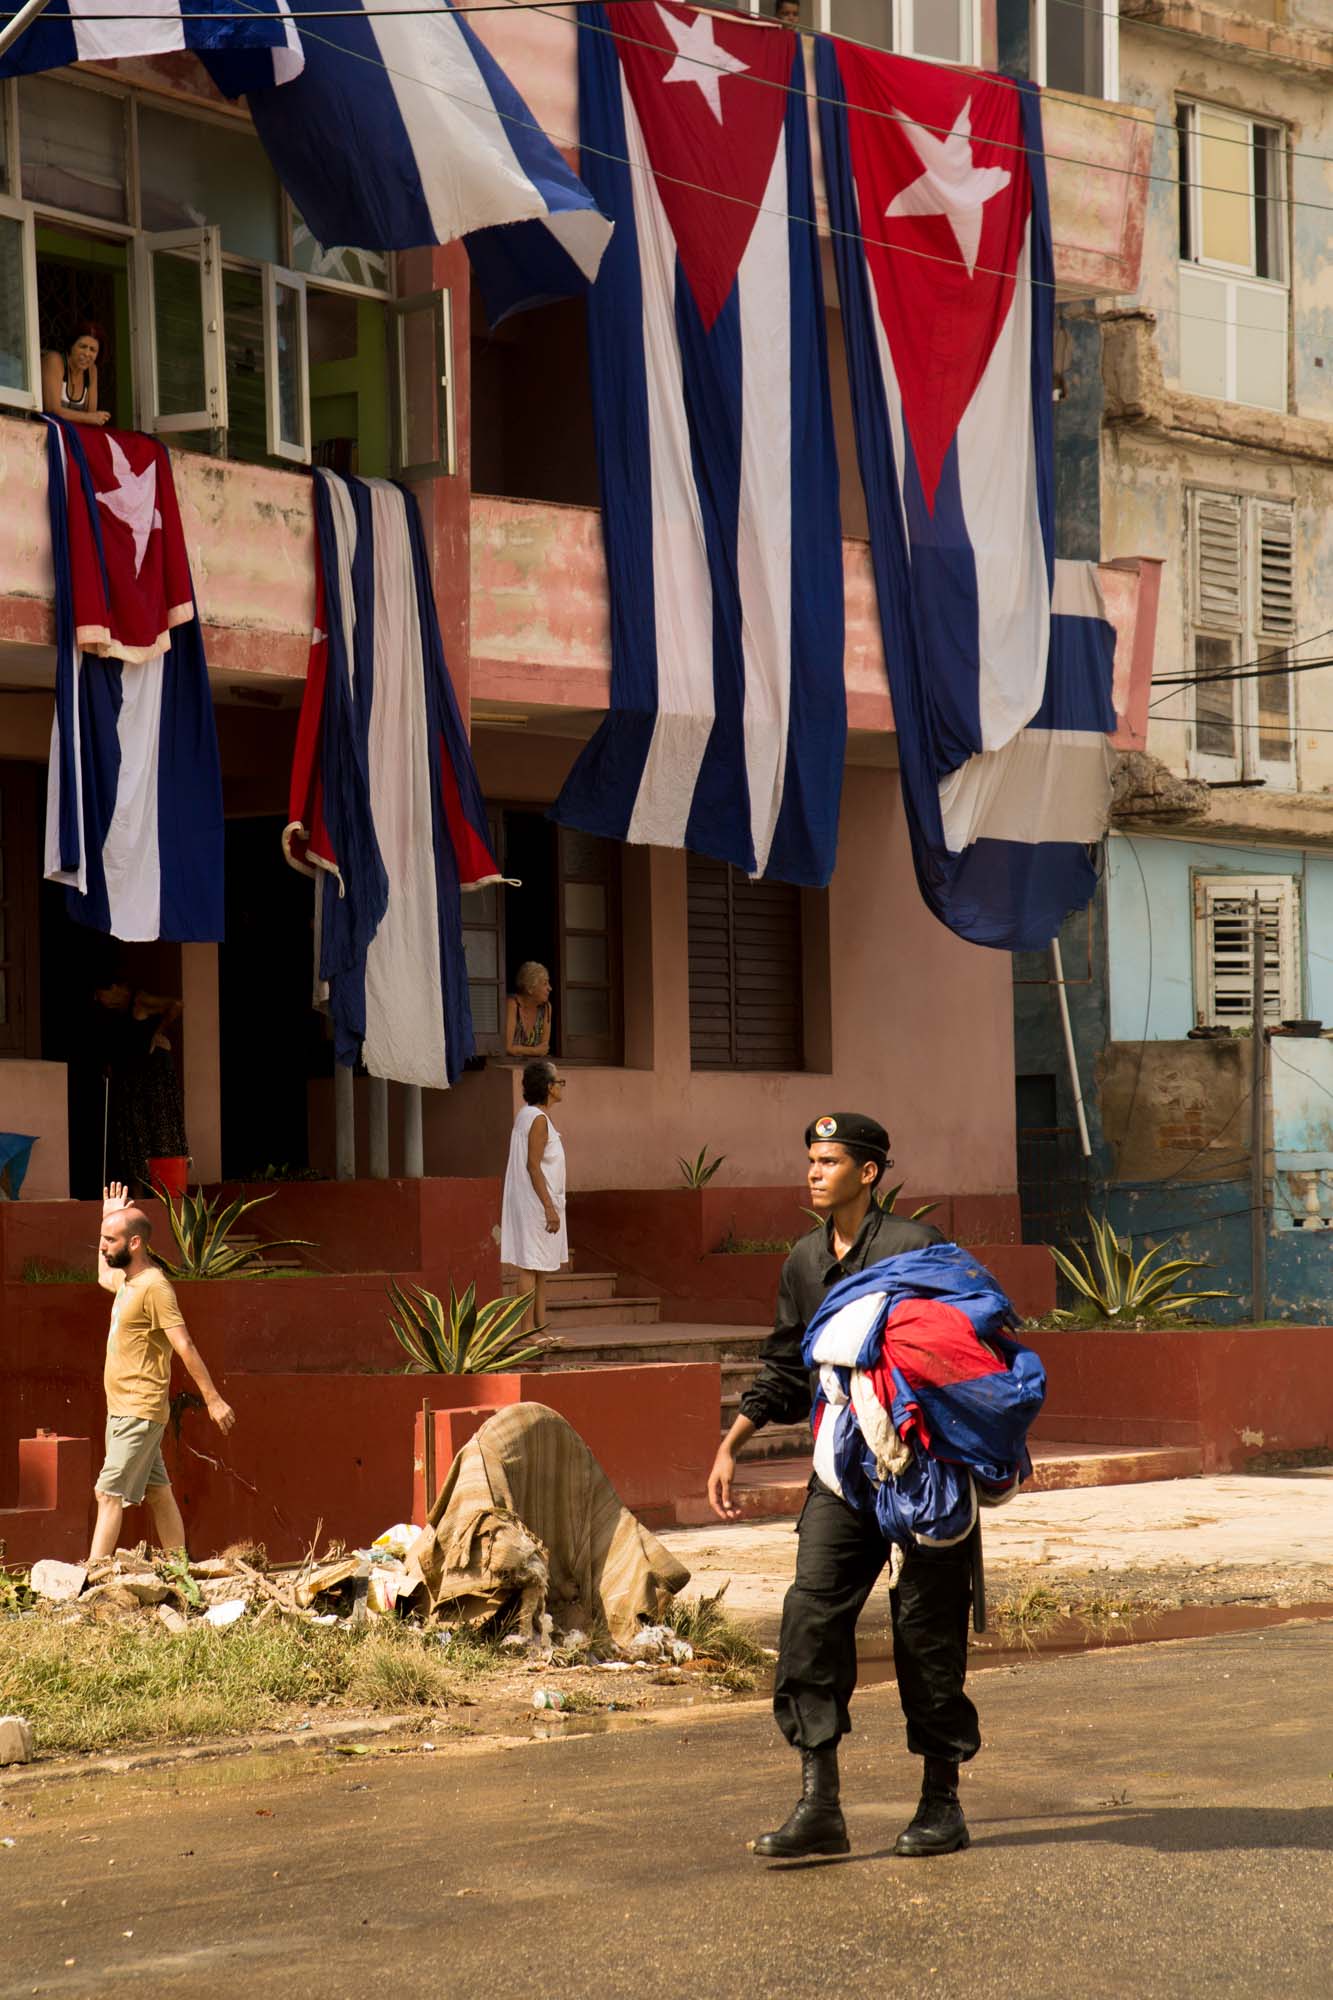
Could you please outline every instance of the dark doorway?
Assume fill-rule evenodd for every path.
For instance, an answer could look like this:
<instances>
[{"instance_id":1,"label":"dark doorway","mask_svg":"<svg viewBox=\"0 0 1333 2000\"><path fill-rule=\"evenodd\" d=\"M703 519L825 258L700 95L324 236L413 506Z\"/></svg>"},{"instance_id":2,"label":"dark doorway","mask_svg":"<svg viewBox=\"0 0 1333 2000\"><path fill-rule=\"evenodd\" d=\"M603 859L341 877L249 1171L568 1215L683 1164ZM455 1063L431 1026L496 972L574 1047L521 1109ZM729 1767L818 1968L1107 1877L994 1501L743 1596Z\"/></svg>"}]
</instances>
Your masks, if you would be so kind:
<instances>
[{"instance_id":1,"label":"dark doorway","mask_svg":"<svg viewBox=\"0 0 1333 2000\"><path fill-rule=\"evenodd\" d=\"M65 352L77 325L89 321L103 328L105 336L97 361L99 402L122 422L129 421L129 406L122 408L118 392L117 347L121 321L119 291L124 285L123 275L101 264L66 255L39 254L37 261L38 316L42 348Z\"/></svg>"},{"instance_id":2,"label":"dark doorway","mask_svg":"<svg viewBox=\"0 0 1333 2000\"><path fill-rule=\"evenodd\" d=\"M269 1168L302 1170L308 1166L308 1084L314 1076L332 1076L332 1054L324 1019L312 1006L314 888L310 880L287 865L280 846L284 815L232 819L226 823L226 938L219 955L220 1049L222 1109L222 1167L227 1178L256 1177Z\"/></svg>"}]
</instances>

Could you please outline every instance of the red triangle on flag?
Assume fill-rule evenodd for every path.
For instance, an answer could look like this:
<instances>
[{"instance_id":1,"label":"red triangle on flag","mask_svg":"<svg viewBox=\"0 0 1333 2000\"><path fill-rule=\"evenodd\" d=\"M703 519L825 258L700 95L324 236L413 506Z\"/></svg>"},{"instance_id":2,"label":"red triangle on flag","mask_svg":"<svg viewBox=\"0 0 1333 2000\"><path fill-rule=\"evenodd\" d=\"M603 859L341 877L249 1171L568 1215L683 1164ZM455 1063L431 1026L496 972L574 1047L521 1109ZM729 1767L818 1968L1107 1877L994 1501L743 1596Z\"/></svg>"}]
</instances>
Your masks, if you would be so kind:
<instances>
[{"instance_id":1,"label":"red triangle on flag","mask_svg":"<svg viewBox=\"0 0 1333 2000\"><path fill-rule=\"evenodd\" d=\"M797 42L787 29L738 22L658 0L653 5L609 4L604 10L615 35L623 73L684 273L705 329L711 329L731 293L767 187L789 104Z\"/></svg>"}]
</instances>

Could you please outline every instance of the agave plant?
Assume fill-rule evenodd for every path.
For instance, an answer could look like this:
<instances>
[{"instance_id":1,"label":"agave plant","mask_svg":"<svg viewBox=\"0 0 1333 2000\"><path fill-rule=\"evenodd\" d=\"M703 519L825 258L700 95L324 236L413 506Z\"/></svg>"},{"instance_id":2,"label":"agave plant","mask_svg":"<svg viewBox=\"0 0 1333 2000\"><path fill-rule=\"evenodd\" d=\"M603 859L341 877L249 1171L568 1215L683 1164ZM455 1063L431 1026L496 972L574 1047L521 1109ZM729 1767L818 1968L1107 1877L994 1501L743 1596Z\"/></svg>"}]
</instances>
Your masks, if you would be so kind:
<instances>
[{"instance_id":1,"label":"agave plant","mask_svg":"<svg viewBox=\"0 0 1333 2000\"><path fill-rule=\"evenodd\" d=\"M533 1299L530 1292L477 1305L475 1284L470 1284L460 1299L451 1283L447 1309L438 1296L419 1286L401 1287L391 1280L388 1290L395 1311L388 1316L390 1325L409 1358L409 1372L459 1375L498 1372L518 1368L541 1357L542 1345L518 1345L525 1338L519 1329Z\"/></svg>"},{"instance_id":2,"label":"agave plant","mask_svg":"<svg viewBox=\"0 0 1333 2000\"><path fill-rule=\"evenodd\" d=\"M873 1198L881 1211L885 1213L895 1213L897 1200L905 1183L900 1182L883 1193L876 1192ZM938 1202L931 1201L919 1206L912 1211L910 1220L921 1220L939 1206Z\"/></svg>"},{"instance_id":3,"label":"agave plant","mask_svg":"<svg viewBox=\"0 0 1333 2000\"><path fill-rule=\"evenodd\" d=\"M265 1268L264 1251L311 1246L308 1239L270 1239L260 1244L229 1241L240 1217L274 1196L268 1195L230 1202L223 1208L221 1194L208 1201L200 1187L191 1193L187 1190L178 1200L164 1190L159 1191L166 1207L180 1261L174 1261L154 1250L153 1259L171 1279L214 1279L256 1274Z\"/></svg>"},{"instance_id":4,"label":"agave plant","mask_svg":"<svg viewBox=\"0 0 1333 2000\"><path fill-rule=\"evenodd\" d=\"M1057 1310L1052 1316L1057 1322L1070 1323L1085 1315L1090 1307L1101 1319L1133 1322L1151 1315L1162 1318L1176 1317L1202 1301L1233 1296L1224 1290L1181 1292L1174 1289L1186 1273L1203 1268L1208 1260L1200 1258L1178 1258L1156 1264L1166 1245L1154 1247L1137 1261L1122 1247L1108 1219L1099 1221L1086 1211L1097 1259L1094 1266L1083 1247L1071 1241L1068 1255L1049 1245L1050 1253L1057 1266L1086 1303L1074 1311Z\"/></svg>"},{"instance_id":5,"label":"agave plant","mask_svg":"<svg viewBox=\"0 0 1333 2000\"><path fill-rule=\"evenodd\" d=\"M692 1160L682 1157L677 1160L685 1186L692 1189L700 1189L707 1186L725 1160L726 1156L717 1156L708 1162L706 1146L701 1148L697 1156Z\"/></svg>"}]
</instances>

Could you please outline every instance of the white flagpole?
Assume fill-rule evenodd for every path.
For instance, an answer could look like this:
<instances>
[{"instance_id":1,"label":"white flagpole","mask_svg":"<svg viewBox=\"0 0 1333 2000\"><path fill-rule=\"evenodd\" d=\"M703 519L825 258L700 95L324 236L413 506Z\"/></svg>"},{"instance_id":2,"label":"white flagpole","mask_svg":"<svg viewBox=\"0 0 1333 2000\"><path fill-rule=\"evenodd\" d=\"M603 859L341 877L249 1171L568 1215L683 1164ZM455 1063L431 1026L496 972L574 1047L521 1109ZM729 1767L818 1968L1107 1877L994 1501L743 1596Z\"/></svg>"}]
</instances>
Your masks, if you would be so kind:
<instances>
[{"instance_id":1,"label":"white flagpole","mask_svg":"<svg viewBox=\"0 0 1333 2000\"><path fill-rule=\"evenodd\" d=\"M26 4L22 6L5 27L0 28L0 55L4 54L25 31L45 10L49 0L26 0Z\"/></svg>"}]
</instances>

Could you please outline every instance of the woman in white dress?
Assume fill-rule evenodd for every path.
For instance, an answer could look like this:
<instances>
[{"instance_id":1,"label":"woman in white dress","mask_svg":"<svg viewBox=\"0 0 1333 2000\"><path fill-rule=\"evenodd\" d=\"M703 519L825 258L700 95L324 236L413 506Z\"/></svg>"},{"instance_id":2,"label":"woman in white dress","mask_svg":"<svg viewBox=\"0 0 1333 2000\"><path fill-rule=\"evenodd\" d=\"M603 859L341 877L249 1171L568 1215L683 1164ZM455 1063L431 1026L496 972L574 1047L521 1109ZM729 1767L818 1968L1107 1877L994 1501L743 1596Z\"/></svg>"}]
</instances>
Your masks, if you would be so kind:
<instances>
[{"instance_id":1,"label":"woman in white dress","mask_svg":"<svg viewBox=\"0 0 1333 2000\"><path fill-rule=\"evenodd\" d=\"M545 1324L546 1275L561 1268L568 1254L565 1212L566 1175L563 1143L548 1114L563 1101L565 1082L550 1060L528 1062L522 1076L524 1103L514 1122L503 1194L501 1229L501 1261L517 1270L521 1289L533 1293L533 1303L522 1330L541 1330Z\"/></svg>"}]
</instances>

